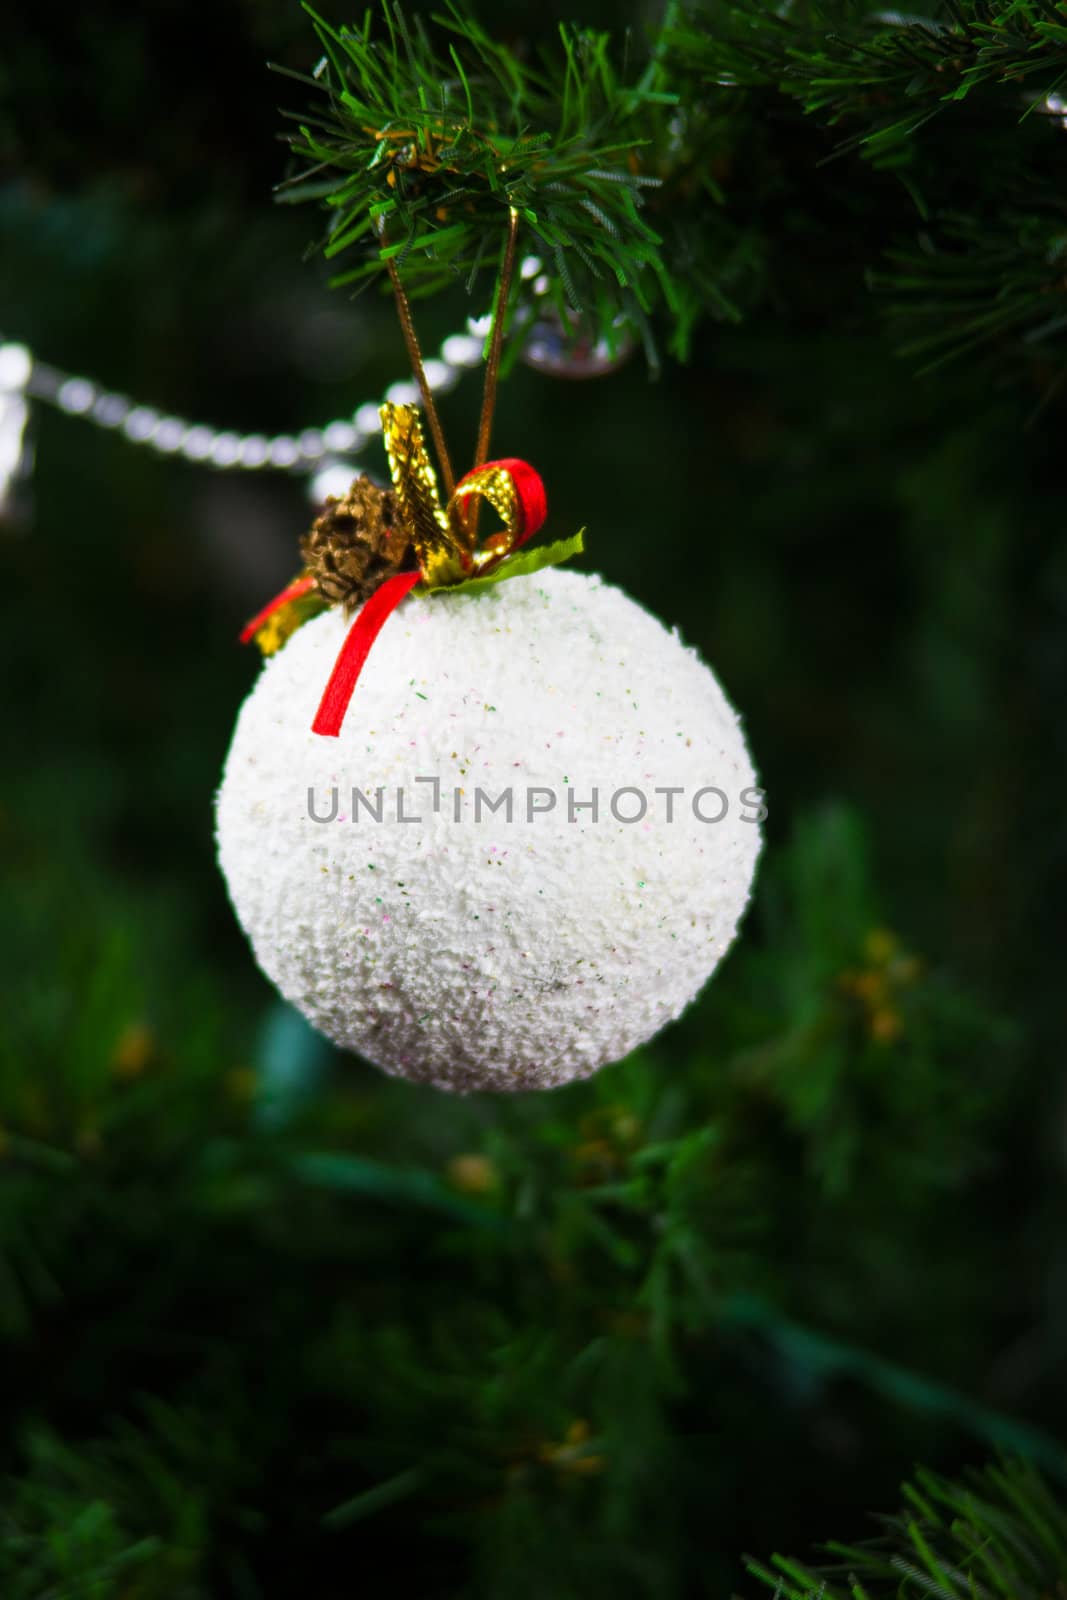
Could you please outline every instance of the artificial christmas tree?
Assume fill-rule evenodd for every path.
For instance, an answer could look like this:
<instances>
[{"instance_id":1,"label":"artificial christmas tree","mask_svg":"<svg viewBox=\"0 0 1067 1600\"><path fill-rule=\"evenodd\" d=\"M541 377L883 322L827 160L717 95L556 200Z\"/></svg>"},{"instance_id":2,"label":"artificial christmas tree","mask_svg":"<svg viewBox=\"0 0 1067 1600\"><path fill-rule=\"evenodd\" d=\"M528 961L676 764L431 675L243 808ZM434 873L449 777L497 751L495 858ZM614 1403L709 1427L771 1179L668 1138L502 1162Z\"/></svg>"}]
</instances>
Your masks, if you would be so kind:
<instances>
[{"instance_id":1,"label":"artificial christmas tree","mask_svg":"<svg viewBox=\"0 0 1067 1600\"><path fill-rule=\"evenodd\" d=\"M855 7L678 7L647 15L586 3L562 43L555 10L514 1L446 20L377 11L353 48L397 120L344 171L324 64L293 7L221 2L202 31L173 9L95 9L91 25L38 11L11 18L0 98L0 147L19 178L0 189L0 315L32 445L32 522L4 526L10 770L0 821L8 853L5 1029L0 1040L0 1327L5 1359L0 1588L17 1600L80 1589L106 1597L344 1595L379 1567L402 1596L681 1596L1053 1590L1062 1579L1064 1269L1058 791L1063 777L1060 167L1064 160L1059 15L1036 5L968 5L916 21ZM625 1060L547 1094L438 1095L333 1050L257 974L219 882L206 803L259 664L233 646L237 627L304 564L354 587L316 596L262 675L332 633L301 715L308 727L364 598L339 507L360 472L393 492L376 436L378 404L426 407L418 383L400 382L390 259L409 298L443 432L476 459L487 323L516 195L493 194L494 152L471 140L448 201L432 189L449 149L413 149L399 116L433 57L461 123L515 125L573 136L517 246L493 445L543 472L552 519L515 561L586 525L582 561L451 597L414 588L369 648L334 749L413 613L516 605L525 585L582 583L590 566L711 661L744 721L773 805L745 934L682 1018ZM301 262L311 211L268 208L278 103L307 98L323 171L283 188L385 185L387 233L342 246L325 272L373 272L350 302ZM464 225L437 268L402 222L401 207L419 206L420 232ZM628 206L656 238L635 271ZM603 177L568 191L592 151ZM312 84L264 76L266 57ZM497 530L483 508L476 550Z\"/></svg>"}]
</instances>

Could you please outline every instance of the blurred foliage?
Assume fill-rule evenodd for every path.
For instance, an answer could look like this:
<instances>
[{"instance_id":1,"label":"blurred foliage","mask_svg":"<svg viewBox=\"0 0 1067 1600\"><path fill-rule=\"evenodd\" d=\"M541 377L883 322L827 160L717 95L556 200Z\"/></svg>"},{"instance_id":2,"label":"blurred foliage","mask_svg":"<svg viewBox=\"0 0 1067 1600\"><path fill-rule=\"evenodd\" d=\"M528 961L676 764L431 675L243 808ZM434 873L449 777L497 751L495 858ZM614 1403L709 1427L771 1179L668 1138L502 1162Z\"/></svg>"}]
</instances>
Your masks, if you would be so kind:
<instances>
[{"instance_id":1,"label":"blurred foliage","mask_svg":"<svg viewBox=\"0 0 1067 1600\"><path fill-rule=\"evenodd\" d=\"M0 1588L5 1598L344 1596L379 1568L399 1595L717 1598L745 1584L743 1551L804 1550L825 1533L858 1534L918 1459L930 1463L913 1520L938 1561L968 1573L953 1520L1007 1514L995 1480L960 1487L958 1472L1005 1449L1041 1466L1060 1494L1067 1423L1060 1367L1067 1329L1062 974L1067 573L1055 340L1026 344L1022 316L985 346L993 383L960 364L918 380L873 314L864 269L892 274L898 249L967 277L970 245L942 247L951 209L971 218L991 293L969 278L974 308L1034 295L1011 232L1066 150L1055 118L1018 115L1012 84L978 80L905 140L908 163L837 144L869 126L853 106L807 105L807 79L780 71L783 29L856 70L878 19L801 10L737 37L737 13L716 9L686 59L705 92L647 210L692 298L691 359L652 388L636 362L591 386L514 367L498 408L500 445L536 460L550 488L549 538L586 525L586 557L699 646L743 713L772 809L756 898L736 949L697 1006L645 1051L584 1084L541 1097L452 1099L390 1080L318 1042L258 976L215 873L210 803L237 706L256 666L234 643L241 621L289 575L309 507L292 477L224 475L153 457L74 418L38 414L31 520L0 531L4 611L4 1026L0 1033L0 1328L5 1426L0 1444ZM0 326L47 358L185 414L241 430L300 429L376 397L402 373L401 341L383 305L330 294L320 263L302 264L308 218L268 203L285 165L268 57L301 73L313 66L307 20L288 2L221 0L204 30L175 1L137 12L105 0L89 14L13 16L0 69ZM558 8L511 1L476 13L502 42L553 47ZM469 311L462 284L418 309L428 348ZM1053 91L1051 35L1042 34L1019 93ZM474 435L478 397L470 380L444 401L449 421ZM856 1569L871 1595L894 1592L882 1550ZM668 114L653 113L649 166L670 156ZM615 26L619 7L582 3L581 27ZM915 1559L913 1533L895 1521L888 1558ZM960 297L953 285L937 325L956 338ZM1059 1526L1028 1479L1026 1501ZM1024 1580L1053 1587L1047 1562Z\"/></svg>"},{"instance_id":2,"label":"blurred foliage","mask_svg":"<svg viewBox=\"0 0 1067 1600\"><path fill-rule=\"evenodd\" d=\"M546 1097L445 1099L369 1073L336 1070L312 1096L280 1099L240 1046L221 974L213 993L194 951L163 919L158 966L134 954L159 917L90 881L79 883L73 924L30 873L10 906L24 937L14 985L36 1003L0 1061L4 1172L0 1203L8 1382L19 1397L7 1518L6 1593L39 1595L85 1566L103 1593L272 1593L270 1573L317 1529L316 1561L395 1539L401 1526L421 1525L426 1543L405 1582L439 1550L468 1551L464 1593L672 1592L736 1541L724 1524L708 1551L693 1494L721 1475L724 1442L740 1479L763 1472L762 1443L731 1439L737 1382L755 1362L764 1406L803 1417L816 1394L832 1414L849 1373L905 1412L892 1424L912 1446L953 1431L981 1446L1001 1443L1000 1425L957 1391L974 1388L984 1355L974 1329L990 1316L988 1284L956 1284L967 1327L946 1328L937 1295L953 1265L947 1243L970 1225L1014 1040L944 974L924 967L883 928L855 820L832 808L805 823L766 874L764 940L741 946L722 989L685 1023L694 1038L683 1059L668 1039L592 1081ZM1058 1447L1036 1427L1004 1424L1012 1440L1064 1467ZM931 1380L901 1384L878 1351L920 1359ZM623 1534L636 1525L655 1530L637 1551ZM288 1058L318 1048L298 1033L288 1040ZM926 1238L932 1205L942 1218L938 1238Z\"/></svg>"},{"instance_id":3,"label":"blurred foliage","mask_svg":"<svg viewBox=\"0 0 1067 1600\"><path fill-rule=\"evenodd\" d=\"M777 1556L770 1568L752 1562L749 1569L783 1600L875 1600L876 1595L911 1600L932 1595L947 1600L960 1596L1004 1597L1008 1600L1037 1600L1062 1590L1067 1579L1067 1513L1037 1473L1019 1460L969 1473L962 1482L953 1482L925 1470L903 1486L904 1508L894 1516L881 1518L883 1534L858 1546L832 1542L824 1548L834 1561L814 1570L797 1561Z\"/></svg>"},{"instance_id":4,"label":"blurred foliage","mask_svg":"<svg viewBox=\"0 0 1067 1600\"><path fill-rule=\"evenodd\" d=\"M864 0L802 0L776 8L757 0L692 0L665 24L661 48L664 82L680 96L679 154L708 138L707 155L725 169L721 209L734 245L766 265L754 292L796 299L790 277L815 225L838 246L819 266L848 304L866 284L904 354L931 364L981 352L987 369L1055 392L1064 373L1063 254L1067 240L1061 182L1066 162L1062 89L1067 78L1067 29L1061 9L1045 0L939 0L926 15L890 11ZM813 171L803 207L788 203L796 149ZM699 260L700 217L686 220L684 197L679 225Z\"/></svg>"}]
</instances>

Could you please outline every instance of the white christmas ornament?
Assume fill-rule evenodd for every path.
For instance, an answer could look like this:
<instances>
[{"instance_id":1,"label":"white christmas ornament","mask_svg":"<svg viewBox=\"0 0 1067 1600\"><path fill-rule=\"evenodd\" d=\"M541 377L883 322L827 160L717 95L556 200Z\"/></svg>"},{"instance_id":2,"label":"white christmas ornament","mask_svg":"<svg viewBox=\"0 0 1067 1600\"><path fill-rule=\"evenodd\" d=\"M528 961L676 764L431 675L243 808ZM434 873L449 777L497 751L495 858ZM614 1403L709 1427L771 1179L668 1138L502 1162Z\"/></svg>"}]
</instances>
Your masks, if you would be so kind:
<instances>
[{"instance_id":1,"label":"white christmas ornament","mask_svg":"<svg viewBox=\"0 0 1067 1600\"><path fill-rule=\"evenodd\" d=\"M598 578L553 568L469 594L417 591L389 618L367 659L338 739L313 734L310 725L348 627L339 607L308 621L265 666L238 719L217 803L218 854L234 906L264 972L317 1029L391 1073L456 1091L542 1089L588 1075L641 1045L686 1008L726 953L748 898L759 846L759 792L737 717L703 661L632 600Z\"/></svg>"}]
</instances>

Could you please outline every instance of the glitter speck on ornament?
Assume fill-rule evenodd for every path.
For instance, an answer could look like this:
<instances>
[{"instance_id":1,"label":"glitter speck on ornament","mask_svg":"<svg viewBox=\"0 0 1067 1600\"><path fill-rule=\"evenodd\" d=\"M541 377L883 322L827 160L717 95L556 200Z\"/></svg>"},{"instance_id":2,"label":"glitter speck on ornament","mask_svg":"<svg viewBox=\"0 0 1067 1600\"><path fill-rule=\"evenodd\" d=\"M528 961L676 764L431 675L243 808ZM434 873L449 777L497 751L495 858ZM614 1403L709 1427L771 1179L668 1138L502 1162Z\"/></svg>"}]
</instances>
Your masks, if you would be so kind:
<instances>
[{"instance_id":1,"label":"glitter speck on ornament","mask_svg":"<svg viewBox=\"0 0 1067 1600\"><path fill-rule=\"evenodd\" d=\"M588 1075L632 1050L685 1010L728 948L749 896L760 831L743 796L757 785L738 720L705 663L640 606L598 578L555 568L474 594L417 592L395 612L370 652L338 739L312 734L311 720L346 630L339 608L307 622L265 666L240 715L217 802L218 852L234 906L262 969L320 1032L392 1073L452 1090L546 1088ZM413 682L432 702L412 699ZM666 790L678 790L668 818Z\"/></svg>"}]
</instances>

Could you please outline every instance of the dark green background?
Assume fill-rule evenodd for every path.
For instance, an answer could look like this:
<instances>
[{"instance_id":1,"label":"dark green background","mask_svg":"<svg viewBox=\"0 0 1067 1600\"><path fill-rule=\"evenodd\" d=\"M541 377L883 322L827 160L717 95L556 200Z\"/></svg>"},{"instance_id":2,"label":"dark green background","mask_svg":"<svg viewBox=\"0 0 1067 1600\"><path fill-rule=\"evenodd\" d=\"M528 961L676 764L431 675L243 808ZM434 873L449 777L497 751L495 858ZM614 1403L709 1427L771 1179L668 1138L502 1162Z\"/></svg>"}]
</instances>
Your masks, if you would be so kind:
<instances>
[{"instance_id":1,"label":"dark green background","mask_svg":"<svg viewBox=\"0 0 1067 1600\"><path fill-rule=\"evenodd\" d=\"M858 1533L919 1456L947 1469L986 1457L999 1435L980 1407L1057 1434L1067 1420L1058 1370L1067 1317L1062 927L1067 659L1062 406L976 367L920 377L882 339L857 252L826 259L824 219L805 210L804 163L794 155L795 250L739 325L703 324L689 363L651 384L639 359L597 383L554 381L519 366L502 393L495 445L536 462L549 486L552 536L588 527L585 559L697 644L741 711L771 805L760 887L739 947L695 1010L640 1062L549 1100L444 1102L290 1033L235 924L213 859L212 799L236 711L258 665L234 640L241 622L289 576L309 513L302 481L279 474L212 474L38 407L31 517L2 535L6 764L0 819L6 857L0 1202L5 1594L33 1595L100 1562L100 1595L348 1595L378 1561L403 1595L727 1594L742 1554ZM300 88L265 72L267 57L306 69L314 41L295 5L96 5L73 19L27 14L7 24L0 79L0 331L45 359L197 421L267 434L340 417L403 374L403 348L387 301L330 295L321 267L301 261L316 219L270 204L284 161L277 106L301 104ZM681 1329L671 1358L639 1343L562 1416L553 1409L604 1308L626 1305L625 1265L592 1266L560 1221L557 1158L590 1115L746 1075L763 1049L776 1089L717 1106L727 1149L698 1242L722 1313ZM506 1175L493 1215L518 1215L527 1164L572 1277L544 1275L538 1244L498 1260L460 1220L391 1195L383 1173L292 1185L290 1162L323 1150L441 1178L454 1154L486 1149ZM865 929L886 925L923 961L922 1046L844 1055L818 1090L828 1048L803 1026L837 966L861 965ZM631 1475L515 1488L501 1465L516 1439L559 1437L571 1415L589 1413ZM355 1521L328 1514L378 1482L400 1478L425 1447L437 1464L388 1509ZM311 1099L264 1124L251 1074L292 1068ZM152 1040L144 1074L127 1085L113 1067L123 1033L143 1024ZM490 18L504 36L550 31L547 8L505 3ZM418 311L427 348L474 311L460 296ZM473 438L479 385L469 376L445 405L452 439ZM902 1393L863 1363L878 1356L963 1397ZM835 179L858 219L880 190L848 162ZM681 1136L710 1115L715 1088L658 1117ZM725 178L726 206L746 212L744 150ZM777 1308L748 1328L739 1294ZM621 8L578 6L581 21L615 23ZM794 1324L831 1341L825 1363ZM60 1528L88 1541L57 1555Z\"/></svg>"}]
</instances>

